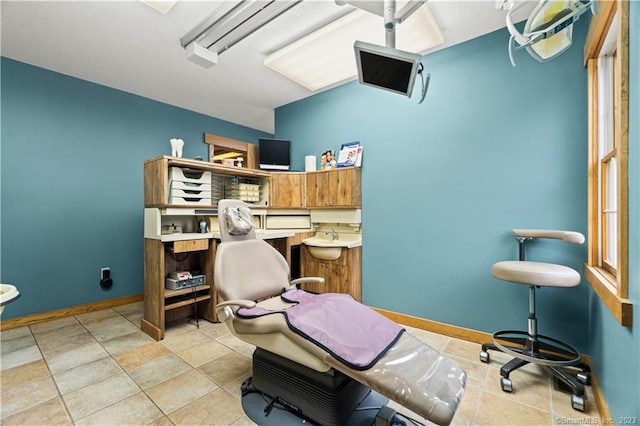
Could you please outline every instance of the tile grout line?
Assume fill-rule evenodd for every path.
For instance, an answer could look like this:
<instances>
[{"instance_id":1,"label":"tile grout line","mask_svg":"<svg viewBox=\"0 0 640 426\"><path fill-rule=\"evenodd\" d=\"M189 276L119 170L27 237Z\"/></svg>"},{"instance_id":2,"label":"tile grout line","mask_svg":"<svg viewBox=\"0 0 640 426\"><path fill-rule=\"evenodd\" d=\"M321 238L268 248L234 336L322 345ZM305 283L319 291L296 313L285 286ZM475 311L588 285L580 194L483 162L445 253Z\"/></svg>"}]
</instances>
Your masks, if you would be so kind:
<instances>
[{"instance_id":1,"label":"tile grout line","mask_svg":"<svg viewBox=\"0 0 640 426\"><path fill-rule=\"evenodd\" d=\"M96 341L121 370L138 388L141 391L139 392L144 394L150 401L159 411L162 415L162 417L166 418L173 424L168 417L163 411L155 402L146 392L135 380L129 373L128 371L121 366L113 356L113 354L107 350L101 342L97 340L91 331L87 330ZM89 414L74 422L75 425L76 422L95 414L100 411L113 406L137 394L127 396L120 400L113 402L113 403L101 408L98 410ZM119 312L112 308L111 309L115 312L121 317L126 320L130 323L137 327L136 324L131 321ZM99 383L109 378L106 378L95 383ZM81 321L76 318L79 322Z\"/></svg>"}]
</instances>

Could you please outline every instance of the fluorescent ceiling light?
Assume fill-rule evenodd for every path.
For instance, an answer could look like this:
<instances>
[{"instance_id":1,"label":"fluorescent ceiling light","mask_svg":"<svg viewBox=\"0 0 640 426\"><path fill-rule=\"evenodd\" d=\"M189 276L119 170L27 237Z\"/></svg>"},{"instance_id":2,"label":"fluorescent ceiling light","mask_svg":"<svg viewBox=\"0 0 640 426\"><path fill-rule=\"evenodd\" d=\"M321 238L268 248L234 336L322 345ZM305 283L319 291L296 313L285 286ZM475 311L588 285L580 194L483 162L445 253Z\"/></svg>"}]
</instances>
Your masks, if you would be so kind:
<instances>
[{"instance_id":1,"label":"fluorescent ceiling light","mask_svg":"<svg viewBox=\"0 0 640 426\"><path fill-rule=\"evenodd\" d=\"M238 2L220 2L220 6L213 15L203 21L180 40L182 46L186 48L190 43L195 43L217 54L221 53L282 14L302 0L243 0Z\"/></svg>"},{"instance_id":2,"label":"fluorescent ceiling light","mask_svg":"<svg viewBox=\"0 0 640 426\"><path fill-rule=\"evenodd\" d=\"M385 46L385 31L382 17L358 9L285 47L270 54L265 58L265 65L310 90L315 91L346 82L357 77L357 70L353 47L356 40ZM430 48L443 43L443 34L425 3L400 25L396 25L396 49L422 54Z\"/></svg>"},{"instance_id":3,"label":"fluorescent ceiling light","mask_svg":"<svg viewBox=\"0 0 640 426\"><path fill-rule=\"evenodd\" d=\"M157 0L141 0L141 2L163 14L167 14L172 7L177 3L177 0L173 1Z\"/></svg>"}]
</instances>

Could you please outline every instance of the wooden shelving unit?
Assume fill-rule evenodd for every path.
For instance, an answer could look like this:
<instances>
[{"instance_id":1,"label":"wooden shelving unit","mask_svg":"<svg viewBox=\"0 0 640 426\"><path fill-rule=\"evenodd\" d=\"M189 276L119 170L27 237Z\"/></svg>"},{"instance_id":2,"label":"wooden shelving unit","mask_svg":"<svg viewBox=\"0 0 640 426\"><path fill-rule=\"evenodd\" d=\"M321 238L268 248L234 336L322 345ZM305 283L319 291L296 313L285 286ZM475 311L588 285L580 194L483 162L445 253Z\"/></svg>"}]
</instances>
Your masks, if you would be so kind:
<instances>
[{"instance_id":1,"label":"wooden shelving unit","mask_svg":"<svg viewBox=\"0 0 640 426\"><path fill-rule=\"evenodd\" d=\"M211 321L217 321L215 306L217 302L213 271L218 241L214 238L212 233L200 234L179 234L175 239L165 235L157 235L145 238L144 245L145 258L144 297L144 314L141 324L141 329L158 341L164 337L166 324L196 315ZM173 212L197 210L216 212L217 204L201 206L170 204L169 168L176 167L192 170L209 171L214 175L258 179L267 192L271 174L257 170L225 166L201 161L164 156L144 161L144 200L146 208L154 208L163 211L168 208ZM200 270L205 277L206 284L178 290L165 289L165 278L171 272L183 270ZM268 191L263 198L268 199Z\"/></svg>"}]
</instances>

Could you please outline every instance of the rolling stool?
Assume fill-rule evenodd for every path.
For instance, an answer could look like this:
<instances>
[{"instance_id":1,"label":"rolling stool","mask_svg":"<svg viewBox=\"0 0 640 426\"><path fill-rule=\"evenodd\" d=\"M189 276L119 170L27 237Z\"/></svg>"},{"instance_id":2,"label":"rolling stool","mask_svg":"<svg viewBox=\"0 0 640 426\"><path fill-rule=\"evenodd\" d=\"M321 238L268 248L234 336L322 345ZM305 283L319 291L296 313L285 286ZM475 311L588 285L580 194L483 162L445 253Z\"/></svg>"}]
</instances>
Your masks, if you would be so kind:
<instances>
[{"instance_id":1,"label":"rolling stool","mask_svg":"<svg viewBox=\"0 0 640 426\"><path fill-rule=\"evenodd\" d=\"M554 264L525 261L525 241L539 238L561 239L566 242L580 244L584 243L584 236L578 232L547 230L516 229L512 231L519 244L519 261L505 261L494 264L492 268L492 275L500 280L529 285L529 314L527 331L503 330L495 332L492 337L493 343L483 344L479 359L487 364L490 360L488 350L497 350L515 357L500 368L501 380L501 387L504 392L513 392L513 385L509 377L511 372L529 363L538 364L551 373L557 385L563 386L572 393L571 404L574 409L584 412L586 396L584 385L590 384L590 367L580 361L580 353L573 347L561 341L538 333L535 305L535 289L541 287L575 287L581 282L580 274L572 268ZM579 369L573 376L564 366Z\"/></svg>"}]
</instances>

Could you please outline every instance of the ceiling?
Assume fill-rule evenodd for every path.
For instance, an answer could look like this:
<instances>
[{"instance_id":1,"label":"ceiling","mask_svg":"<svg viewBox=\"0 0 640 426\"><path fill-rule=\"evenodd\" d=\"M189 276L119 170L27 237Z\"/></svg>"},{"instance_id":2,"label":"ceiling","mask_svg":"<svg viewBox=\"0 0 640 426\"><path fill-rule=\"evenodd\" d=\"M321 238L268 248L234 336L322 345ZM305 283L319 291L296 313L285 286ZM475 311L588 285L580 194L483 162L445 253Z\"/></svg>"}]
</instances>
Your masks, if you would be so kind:
<instances>
[{"instance_id":1,"label":"ceiling","mask_svg":"<svg viewBox=\"0 0 640 426\"><path fill-rule=\"evenodd\" d=\"M180 1L165 15L138 1L0 1L1 32L0 47L2 56L246 126L273 133L275 108L315 94L266 67L263 62L266 55L353 10L350 6L337 6L333 0L305 0L220 55L218 64L206 69L187 60L179 40L221 5L221 1ZM430 0L428 6L443 32L444 43L431 51L457 44L505 26L505 11L496 9L496 0ZM530 8L524 8L516 20L522 20ZM505 56L508 42L505 38Z\"/></svg>"}]
</instances>

